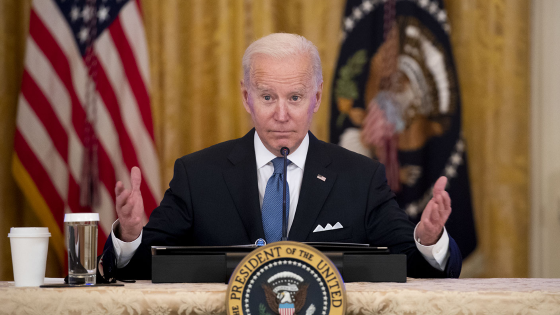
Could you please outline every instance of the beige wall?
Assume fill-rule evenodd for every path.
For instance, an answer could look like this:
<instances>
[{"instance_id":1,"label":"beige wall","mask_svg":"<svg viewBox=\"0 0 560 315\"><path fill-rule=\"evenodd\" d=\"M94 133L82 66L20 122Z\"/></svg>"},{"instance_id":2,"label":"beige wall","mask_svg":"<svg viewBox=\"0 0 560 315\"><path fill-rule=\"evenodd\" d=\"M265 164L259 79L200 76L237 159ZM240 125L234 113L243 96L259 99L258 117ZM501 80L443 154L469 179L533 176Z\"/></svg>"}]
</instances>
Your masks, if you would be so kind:
<instances>
[{"instance_id":1,"label":"beige wall","mask_svg":"<svg viewBox=\"0 0 560 315\"><path fill-rule=\"evenodd\" d=\"M531 89L532 95L531 101L532 109L531 147L532 163L532 212L531 255L531 262L530 275L536 277L560 277L560 270L558 266L560 259L560 212L560 146L560 66L558 59L560 52L560 2L555 0L541 0L532 2L532 45L531 49L532 83Z\"/></svg>"}]
</instances>

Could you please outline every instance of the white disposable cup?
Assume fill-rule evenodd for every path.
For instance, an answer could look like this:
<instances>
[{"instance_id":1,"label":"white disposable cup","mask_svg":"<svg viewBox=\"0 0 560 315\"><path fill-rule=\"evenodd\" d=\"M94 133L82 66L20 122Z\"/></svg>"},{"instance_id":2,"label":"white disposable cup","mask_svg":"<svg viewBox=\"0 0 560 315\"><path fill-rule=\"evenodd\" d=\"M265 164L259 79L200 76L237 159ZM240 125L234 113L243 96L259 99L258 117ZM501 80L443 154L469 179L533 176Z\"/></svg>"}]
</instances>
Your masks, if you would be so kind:
<instances>
[{"instance_id":1,"label":"white disposable cup","mask_svg":"<svg viewBox=\"0 0 560 315\"><path fill-rule=\"evenodd\" d=\"M25 287L38 286L43 285L45 274L49 239L51 235L46 227L12 227L8 236L10 239L15 287Z\"/></svg>"}]
</instances>

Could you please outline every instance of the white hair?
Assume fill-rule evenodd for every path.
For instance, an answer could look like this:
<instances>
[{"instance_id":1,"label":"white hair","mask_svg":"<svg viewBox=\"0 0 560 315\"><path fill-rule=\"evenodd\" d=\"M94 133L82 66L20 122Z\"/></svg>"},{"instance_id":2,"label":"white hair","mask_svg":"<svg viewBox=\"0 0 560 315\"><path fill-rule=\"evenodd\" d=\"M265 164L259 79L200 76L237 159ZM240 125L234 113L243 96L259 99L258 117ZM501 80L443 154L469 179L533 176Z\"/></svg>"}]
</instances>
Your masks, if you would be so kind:
<instances>
[{"instance_id":1,"label":"white hair","mask_svg":"<svg viewBox=\"0 0 560 315\"><path fill-rule=\"evenodd\" d=\"M245 84L248 85L250 81L250 73L253 61L256 55L263 55L279 59L301 55L306 55L310 57L311 61L312 71L317 89L323 81L320 56L316 47L313 43L302 36L294 34L284 33L273 33L257 40L250 45L246 50L243 57L242 62Z\"/></svg>"}]
</instances>

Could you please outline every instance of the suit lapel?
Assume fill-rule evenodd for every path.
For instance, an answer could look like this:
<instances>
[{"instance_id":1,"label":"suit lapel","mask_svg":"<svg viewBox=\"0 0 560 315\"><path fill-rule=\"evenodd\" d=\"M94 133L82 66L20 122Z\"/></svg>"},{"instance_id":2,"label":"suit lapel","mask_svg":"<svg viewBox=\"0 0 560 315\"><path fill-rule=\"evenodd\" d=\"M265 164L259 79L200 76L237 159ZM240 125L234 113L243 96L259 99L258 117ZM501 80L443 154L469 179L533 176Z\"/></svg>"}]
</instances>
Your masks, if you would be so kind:
<instances>
[{"instance_id":1,"label":"suit lapel","mask_svg":"<svg viewBox=\"0 0 560 315\"><path fill-rule=\"evenodd\" d=\"M329 171L326 167L330 164L331 160L329 155L323 144L310 132L309 134L310 140L309 145L298 203L295 216L288 237L289 240L300 241L305 241L314 228L315 222L328 195L331 190L336 179L336 173ZM318 176L323 176L325 180L318 179Z\"/></svg>"},{"instance_id":2,"label":"suit lapel","mask_svg":"<svg viewBox=\"0 0 560 315\"><path fill-rule=\"evenodd\" d=\"M232 167L224 171L223 175L231 196L235 204L248 235L249 239L253 242L260 238L265 238L264 231L262 225L262 219L259 202L256 162L254 147L254 128L241 139L231 152L228 158L232 165Z\"/></svg>"}]
</instances>

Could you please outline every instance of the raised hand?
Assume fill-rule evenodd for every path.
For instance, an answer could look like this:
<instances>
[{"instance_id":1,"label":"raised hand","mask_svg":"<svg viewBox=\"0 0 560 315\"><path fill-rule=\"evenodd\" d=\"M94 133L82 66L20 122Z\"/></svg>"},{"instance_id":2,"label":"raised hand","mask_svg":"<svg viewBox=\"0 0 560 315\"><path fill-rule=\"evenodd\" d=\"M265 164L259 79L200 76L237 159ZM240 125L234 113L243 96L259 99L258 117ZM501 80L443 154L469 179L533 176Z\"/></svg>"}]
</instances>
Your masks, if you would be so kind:
<instances>
[{"instance_id":1,"label":"raised hand","mask_svg":"<svg viewBox=\"0 0 560 315\"><path fill-rule=\"evenodd\" d=\"M421 220L416 231L416 235L420 240L421 244L427 246L435 244L440 238L443 232L443 228L451 212L451 200L448 193L444 190L447 183L447 178L443 176L436 181L434 186L432 199L428 203L422 214Z\"/></svg>"},{"instance_id":2,"label":"raised hand","mask_svg":"<svg viewBox=\"0 0 560 315\"><path fill-rule=\"evenodd\" d=\"M116 232L116 236L123 241L128 242L134 241L140 234L143 227L143 223L144 209L142 196L140 190L141 180L141 173L139 167L133 167L131 171L131 179L132 189L126 189L121 181L117 182L115 187L116 199L116 209L120 224L120 228Z\"/></svg>"}]
</instances>

